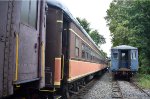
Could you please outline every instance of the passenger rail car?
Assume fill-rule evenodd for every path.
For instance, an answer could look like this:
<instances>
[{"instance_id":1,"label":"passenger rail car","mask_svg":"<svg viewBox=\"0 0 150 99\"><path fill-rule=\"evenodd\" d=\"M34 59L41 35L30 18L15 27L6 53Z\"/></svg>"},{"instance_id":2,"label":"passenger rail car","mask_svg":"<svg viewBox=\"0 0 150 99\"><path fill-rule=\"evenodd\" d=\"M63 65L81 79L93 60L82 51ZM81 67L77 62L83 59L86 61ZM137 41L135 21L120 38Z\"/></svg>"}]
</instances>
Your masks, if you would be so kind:
<instances>
[{"instance_id":1,"label":"passenger rail car","mask_svg":"<svg viewBox=\"0 0 150 99\"><path fill-rule=\"evenodd\" d=\"M106 69L106 60L98 48L90 37L86 32L80 25L76 19L72 16L66 7L57 1L53 0L48 0L47 2L44 0L27 0L23 1L0 1L0 57L0 98L12 95L15 96L21 95L27 98L29 97L33 98L38 97L39 93L43 95L45 98L49 97L49 93L62 93L63 98L67 98L68 94L76 92L82 86L88 81L101 72Z\"/></svg>"},{"instance_id":2,"label":"passenger rail car","mask_svg":"<svg viewBox=\"0 0 150 99\"><path fill-rule=\"evenodd\" d=\"M132 75L133 74L137 72L138 70L138 49L134 47L126 45L119 45L121 46L117 46L111 49L111 70L114 76L125 76L130 78Z\"/></svg>"},{"instance_id":3,"label":"passenger rail car","mask_svg":"<svg viewBox=\"0 0 150 99\"><path fill-rule=\"evenodd\" d=\"M64 91L63 95L65 95L67 91L68 92L76 92L78 89L80 84L84 84L86 80L91 78L98 73L106 68L106 66L105 57L103 56L98 48L90 37L77 21L70 13L66 7L55 1L52 2L48 1L47 21L46 26L46 63L45 68L46 80L46 87L49 88L54 88L52 89L60 88Z\"/></svg>"},{"instance_id":4,"label":"passenger rail car","mask_svg":"<svg viewBox=\"0 0 150 99\"><path fill-rule=\"evenodd\" d=\"M44 61L42 61L45 53L44 52L45 37L44 37L46 27L45 26L44 21L46 17L45 16L45 1L31 0L20 1L18 0L17 1L13 0L8 0L4 1L0 1L0 98L3 97L9 96L13 94L18 90L15 89L21 89L22 87L24 95L27 91L26 92L26 88L40 88L44 87L45 80L43 74L44 76Z\"/></svg>"}]
</instances>

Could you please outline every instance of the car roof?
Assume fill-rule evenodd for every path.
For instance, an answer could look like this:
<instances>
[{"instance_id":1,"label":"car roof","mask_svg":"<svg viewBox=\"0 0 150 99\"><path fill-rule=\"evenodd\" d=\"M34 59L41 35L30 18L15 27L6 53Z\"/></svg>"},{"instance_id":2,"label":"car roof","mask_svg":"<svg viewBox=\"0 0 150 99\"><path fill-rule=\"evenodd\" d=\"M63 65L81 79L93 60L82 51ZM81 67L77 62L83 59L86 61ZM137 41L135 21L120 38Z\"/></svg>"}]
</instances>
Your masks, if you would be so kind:
<instances>
[{"instance_id":1,"label":"car roof","mask_svg":"<svg viewBox=\"0 0 150 99\"><path fill-rule=\"evenodd\" d=\"M110 49L137 49L137 48L132 46L126 45L121 45L117 46Z\"/></svg>"}]
</instances>

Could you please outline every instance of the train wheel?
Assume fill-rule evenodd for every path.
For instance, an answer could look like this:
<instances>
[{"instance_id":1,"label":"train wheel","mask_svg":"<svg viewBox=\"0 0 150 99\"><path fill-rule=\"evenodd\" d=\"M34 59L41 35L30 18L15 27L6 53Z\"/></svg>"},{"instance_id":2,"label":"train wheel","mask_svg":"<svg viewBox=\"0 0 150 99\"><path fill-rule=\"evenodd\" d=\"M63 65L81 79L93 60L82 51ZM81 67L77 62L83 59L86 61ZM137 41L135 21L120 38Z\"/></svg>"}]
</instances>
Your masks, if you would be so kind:
<instances>
[{"instance_id":1,"label":"train wheel","mask_svg":"<svg viewBox=\"0 0 150 99\"><path fill-rule=\"evenodd\" d=\"M76 82L75 84L74 82L73 89L75 92L76 92L80 91L79 90L78 82Z\"/></svg>"},{"instance_id":2,"label":"train wheel","mask_svg":"<svg viewBox=\"0 0 150 99\"><path fill-rule=\"evenodd\" d=\"M63 85L62 88L62 99L70 99L69 88L67 84L65 85Z\"/></svg>"}]
</instances>

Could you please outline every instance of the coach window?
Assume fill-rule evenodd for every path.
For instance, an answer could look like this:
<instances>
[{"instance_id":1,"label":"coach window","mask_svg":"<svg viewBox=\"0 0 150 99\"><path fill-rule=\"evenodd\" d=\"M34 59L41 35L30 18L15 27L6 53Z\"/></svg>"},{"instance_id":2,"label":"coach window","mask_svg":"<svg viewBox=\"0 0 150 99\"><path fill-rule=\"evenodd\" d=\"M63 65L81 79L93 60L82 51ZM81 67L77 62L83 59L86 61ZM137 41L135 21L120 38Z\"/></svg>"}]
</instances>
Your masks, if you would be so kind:
<instances>
[{"instance_id":1,"label":"coach window","mask_svg":"<svg viewBox=\"0 0 150 99\"><path fill-rule=\"evenodd\" d=\"M88 52L86 52L86 59L88 59Z\"/></svg>"},{"instance_id":2,"label":"coach window","mask_svg":"<svg viewBox=\"0 0 150 99\"><path fill-rule=\"evenodd\" d=\"M136 51L134 51L134 59L136 59Z\"/></svg>"},{"instance_id":3,"label":"coach window","mask_svg":"<svg viewBox=\"0 0 150 99\"><path fill-rule=\"evenodd\" d=\"M86 44L85 49L85 57L87 60L89 56L88 53L88 46Z\"/></svg>"},{"instance_id":4,"label":"coach window","mask_svg":"<svg viewBox=\"0 0 150 99\"><path fill-rule=\"evenodd\" d=\"M21 12L21 22L22 22L31 26L35 28L36 28L37 13L37 1L35 0L24 0L22 1Z\"/></svg>"},{"instance_id":5,"label":"coach window","mask_svg":"<svg viewBox=\"0 0 150 99\"><path fill-rule=\"evenodd\" d=\"M93 60L93 52L91 50L91 60Z\"/></svg>"},{"instance_id":6,"label":"coach window","mask_svg":"<svg viewBox=\"0 0 150 99\"><path fill-rule=\"evenodd\" d=\"M92 60L91 56L92 58L92 52L90 48L89 49L89 60Z\"/></svg>"},{"instance_id":7,"label":"coach window","mask_svg":"<svg viewBox=\"0 0 150 99\"><path fill-rule=\"evenodd\" d=\"M79 39L76 35L75 42L75 53L76 57L79 57Z\"/></svg>"},{"instance_id":8,"label":"coach window","mask_svg":"<svg viewBox=\"0 0 150 99\"><path fill-rule=\"evenodd\" d=\"M133 51L132 54L132 59L136 59L136 51Z\"/></svg>"},{"instance_id":9,"label":"coach window","mask_svg":"<svg viewBox=\"0 0 150 99\"><path fill-rule=\"evenodd\" d=\"M118 53L113 53L113 57L114 59L118 59Z\"/></svg>"},{"instance_id":10,"label":"coach window","mask_svg":"<svg viewBox=\"0 0 150 99\"><path fill-rule=\"evenodd\" d=\"M93 61L95 61L95 53L93 53Z\"/></svg>"},{"instance_id":11,"label":"coach window","mask_svg":"<svg viewBox=\"0 0 150 99\"><path fill-rule=\"evenodd\" d=\"M88 46L88 60L90 60L90 48Z\"/></svg>"},{"instance_id":12,"label":"coach window","mask_svg":"<svg viewBox=\"0 0 150 99\"><path fill-rule=\"evenodd\" d=\"M126 58L126 53L121 53L121 56L122 60L126 60L127 56Z\"/></svg>"},{"instance_id":13,"label":"coach window","mask_svg":"<svg viewBox=\"0 0 150 99\"><path fill-rule=\"evenodd\" d=\"M82 58L85 58L85 44L82 43Z\"/></svg>"},{"instance_id":14,"label":"coach window","mask_svg":"<svg viewBox=\"0 0 150 99\"><path fill-rule=\"evenodd\" d=\"M136 50L134 53L134 59L136 59Z\"/></svg>"}]
</instances>

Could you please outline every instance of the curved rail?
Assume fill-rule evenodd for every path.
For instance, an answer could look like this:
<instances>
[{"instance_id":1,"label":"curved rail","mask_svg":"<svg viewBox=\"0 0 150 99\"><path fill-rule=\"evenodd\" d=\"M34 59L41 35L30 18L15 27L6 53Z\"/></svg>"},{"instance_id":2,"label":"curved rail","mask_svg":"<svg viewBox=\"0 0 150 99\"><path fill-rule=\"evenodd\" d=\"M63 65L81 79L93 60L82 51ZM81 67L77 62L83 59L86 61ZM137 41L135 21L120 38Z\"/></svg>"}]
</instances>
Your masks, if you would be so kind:
<instances>
[{"instance_id":1,"label":"curved rail","mask_svg":"<svg viewBox=\"0 0 150 99\"><path fill-rule=\"evenodd\" d=\"M146 94L148 94L146 95L150 97L150 94L149 94L140 87L132 80L131 79L130 83L140 90L142 92Z\"/></svg>"}]
</instances>

